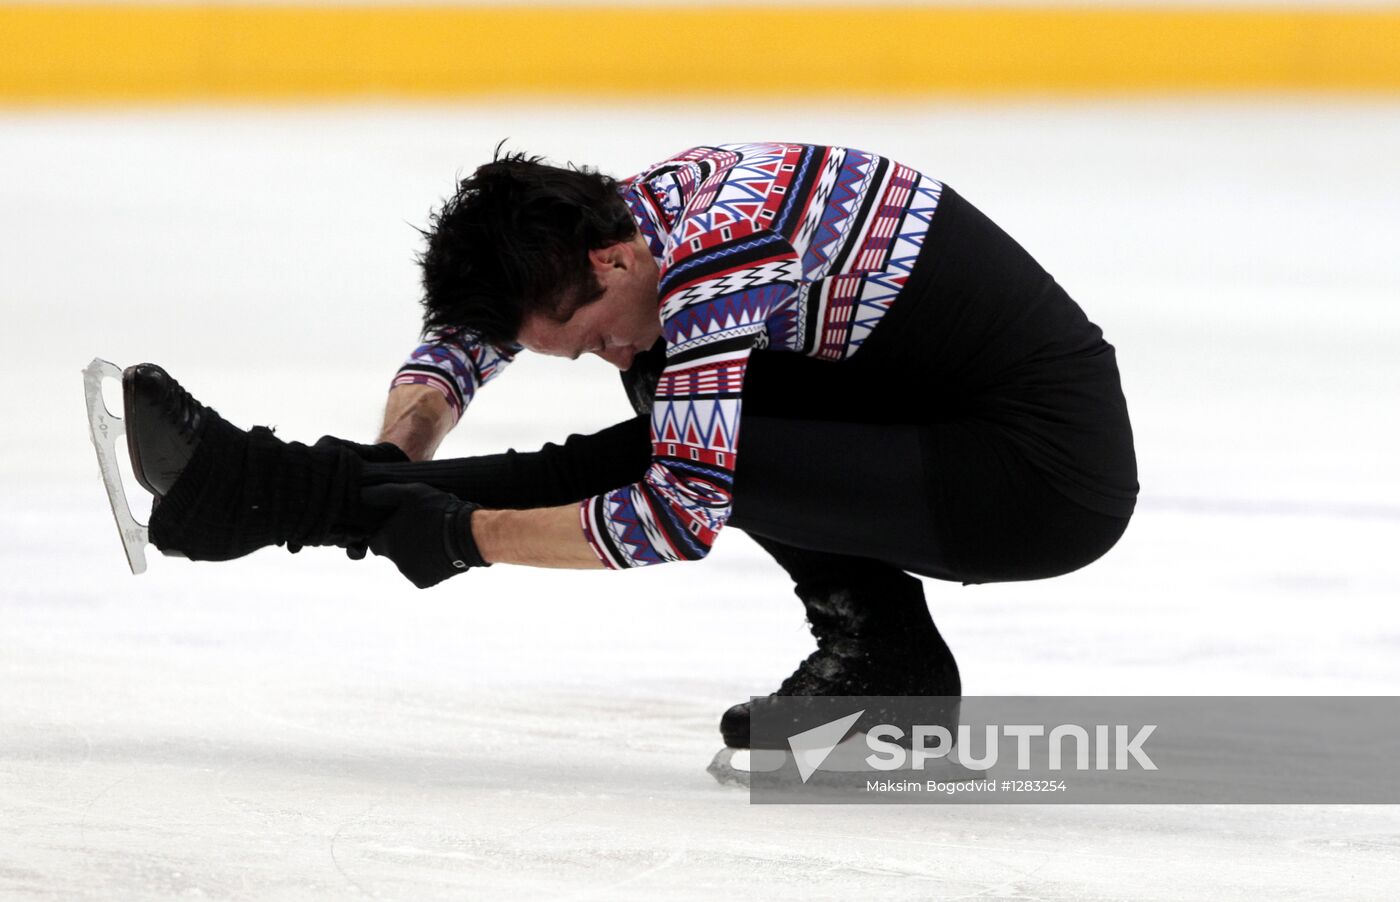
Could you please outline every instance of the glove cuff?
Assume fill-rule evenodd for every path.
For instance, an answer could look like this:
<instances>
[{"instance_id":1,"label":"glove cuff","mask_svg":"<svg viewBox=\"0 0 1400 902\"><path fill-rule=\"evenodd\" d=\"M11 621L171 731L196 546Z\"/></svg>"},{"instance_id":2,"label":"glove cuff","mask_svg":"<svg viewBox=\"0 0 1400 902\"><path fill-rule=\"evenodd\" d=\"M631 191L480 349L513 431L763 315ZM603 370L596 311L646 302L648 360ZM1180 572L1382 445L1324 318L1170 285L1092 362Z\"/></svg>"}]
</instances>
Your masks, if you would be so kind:
<instances>
[{"instance_id":1,"label":"glove cuff","mask_svg":"<svg viewBox=\"0 0 1400 902\"><path fill-rule=\"evenodd\" d=\"M444 528L443 541L447 559L455 572L460 572L470 568L490 566L481 556L474 539L471 526L471 514L481 506L466 501L462 501L448 509L444 518Z\"/></svg>"}]
</instances>

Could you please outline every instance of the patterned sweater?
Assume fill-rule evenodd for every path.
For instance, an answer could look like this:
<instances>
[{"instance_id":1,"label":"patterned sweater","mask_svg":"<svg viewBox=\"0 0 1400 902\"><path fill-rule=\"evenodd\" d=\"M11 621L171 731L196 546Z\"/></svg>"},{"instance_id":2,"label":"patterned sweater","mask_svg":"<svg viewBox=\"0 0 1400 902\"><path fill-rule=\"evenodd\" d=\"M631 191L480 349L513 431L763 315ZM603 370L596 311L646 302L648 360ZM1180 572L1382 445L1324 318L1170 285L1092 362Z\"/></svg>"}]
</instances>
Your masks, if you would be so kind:
<instances>
[{"instance_id":1,"label":"patterned sweater","mask_svg":"<svg viewBox=\"0 0 1400 902\"><path fill-rule=\"evenodd\" d=\"M623 568L705 557L730 514L744 373L751 350L766 347L836 361L853 355L888 309L909 276L938 203L942 185L899 163L851 148L767 143L696 147L661 162L621 184L623 195L660 269L659 310L668 355L652 411L653 462L641 480L579 503L586 538L605 567ZM521 349L490 347L463 333L429 336L401 368L393 384L427 384L440 390L459 416L480 387L500 372Z\"/></svg>"}]
</instances>

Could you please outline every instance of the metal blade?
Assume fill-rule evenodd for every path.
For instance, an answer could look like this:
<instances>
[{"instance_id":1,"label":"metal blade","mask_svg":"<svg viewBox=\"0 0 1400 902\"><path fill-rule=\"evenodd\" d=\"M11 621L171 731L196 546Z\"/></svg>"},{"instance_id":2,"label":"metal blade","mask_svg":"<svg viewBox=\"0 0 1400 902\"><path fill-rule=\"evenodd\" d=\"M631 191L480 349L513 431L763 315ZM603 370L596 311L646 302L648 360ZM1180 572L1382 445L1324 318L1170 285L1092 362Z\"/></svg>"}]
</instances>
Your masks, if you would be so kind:
<instances>
[{"instance_id":1,"label":"metal blade","mask_svg":"<svg viewBox=\"0 0 1400 902\"><path fill-rule=\"evenodd\" d=\"M83 371L84 382L91 436L108 498L132 574L140 574L146 570L145 547L148 542L148 528L135 520L127 500L118 465L116 439L125 434L125 424L122 418L109 411L103 398L102 385L105 378L121 380L122 372L116 365L96 357Z\"/></svg>"}]
</instances>

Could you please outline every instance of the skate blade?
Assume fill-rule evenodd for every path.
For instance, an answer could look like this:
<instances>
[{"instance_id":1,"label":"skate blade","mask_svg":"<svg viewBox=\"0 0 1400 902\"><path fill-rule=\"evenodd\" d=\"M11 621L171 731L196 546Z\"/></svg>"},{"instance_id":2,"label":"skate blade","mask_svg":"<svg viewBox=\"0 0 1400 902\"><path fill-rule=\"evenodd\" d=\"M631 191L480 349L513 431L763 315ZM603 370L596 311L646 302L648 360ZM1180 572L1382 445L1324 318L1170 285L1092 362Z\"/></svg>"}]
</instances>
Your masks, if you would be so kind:
<instances>
[{"instance_id":1,"label":"skate blade","mask_svg":"<svg viewBox=\"0 0 1400 902\"><path fill-rule=\"evenodd\" d=\"M126 428L123 418L114 414L107 408L102 391L103 381L109 377L121 382L122 372L116 365L96 357L83 371L90 432L108 499L132 574L140 574L146 570L145 547L149 541L147 527L136 521L130 508L118 466L117 439L125 434Z\"/></svg>"},{"instance_id":2,"label":"skate blade","mask_svg":"<svg viewBox=\"0 0 1400 902\"><path fill-rule=\"evenodd\" d=\"M918 771L908 766L892 770L874 771L866 759L871 754L863 733L856 733L836 745L817 763L807 781L801 781L792 751L776 749L747 749L723 748L716 754L707 768L707 772L721 785L750 788L753 773L775 773L787 768L785 778L794 783L806 782L823 783L822 773L866 773L873 779L916 775L920 779L973 780L986 778L987 772L968 768L957 760L956 750L947 757L927 760Z\"/></svg>"},{"instance_id":3,"label":"skate blade","mask_svg":"<svg viewBox=\"0 0 1400 902\"><path fill-rule=\"evenodd\" d=\"M755 750L724 747L716 754L707 768L707 772L721 785L749 788L751 784L751 775L754 770L775 770L783 766L789 756L785 752L778 750Z\"/></svg>"},{"instance_id":4,"label":"skate blade","mask_svg":"<svg viewBox=\"0 0 1400 902\"><path fill-rule=\"evenodd\" d=\"M792 751L777 749L748 749L724 747L716 754L707 768L707 772L721 784L747 788L751 786L751 778L753 773L772 773L781 771L786 768L795 773L797 769ZM821 764L826 770L859 770L859 760L854 756L867 754L856 743L848 739L834 748L831 753Z\"/></svg>"}]
</instances>

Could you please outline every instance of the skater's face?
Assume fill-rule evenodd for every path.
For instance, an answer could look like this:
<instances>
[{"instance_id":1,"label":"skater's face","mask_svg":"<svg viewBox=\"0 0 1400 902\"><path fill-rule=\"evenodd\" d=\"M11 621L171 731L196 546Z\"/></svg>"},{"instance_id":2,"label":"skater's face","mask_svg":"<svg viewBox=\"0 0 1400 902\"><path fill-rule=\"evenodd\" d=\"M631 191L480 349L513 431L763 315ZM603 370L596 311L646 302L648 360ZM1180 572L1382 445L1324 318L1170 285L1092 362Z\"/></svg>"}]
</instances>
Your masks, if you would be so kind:
<instances>
[{"instance_id":1,"label":"skater's face","mask_svg":"<svg viewBox=\"0 0 1400 902\"><path fill-rule=\"evenodd\" d=\"M584 354L595 354L622 370L630 369L635 355L650 348L661 335L658 290L659 270L644 239L639 234L634 239L589 252L594 274L603 290L601 297L578 308L567 320L560 322L543 315L533 314L527 317L518 336L520 345L534 352L576 359Z\"/></svg>"}]
</instances>

